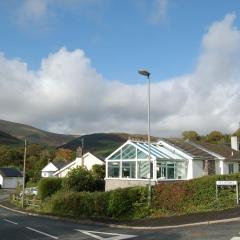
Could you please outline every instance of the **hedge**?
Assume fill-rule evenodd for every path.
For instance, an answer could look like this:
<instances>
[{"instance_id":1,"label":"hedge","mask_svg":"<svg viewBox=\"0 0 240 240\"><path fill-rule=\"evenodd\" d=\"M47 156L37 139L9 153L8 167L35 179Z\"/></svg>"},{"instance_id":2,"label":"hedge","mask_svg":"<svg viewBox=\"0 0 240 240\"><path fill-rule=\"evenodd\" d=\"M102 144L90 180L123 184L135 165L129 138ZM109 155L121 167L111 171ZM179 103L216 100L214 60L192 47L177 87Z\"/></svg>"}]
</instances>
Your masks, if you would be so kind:
<instances>
[{"instance_id":1,"label":"hedge","mask_svg":"<svg viewBox=\"0 0 240 240\"><path fill-rule=\"evenodd\" d=\"M38 195L41 200L43 200L48 197L49 197L56 192L62 188L62 179L60 178L55 178L51 177L53 178L44 178L39 181L38 186Z\"/></svg>"},{"instance_id":2,"label":"hedge","mask_svg":"<svg viewBox=\"0 0 240 240\"><path fill-rule=\"evenodd\" d=\"M43 207L43 211L59 215L66 215L76 217L100 217L123 218L127 219L134 218L138 218L145 217L149 212L147 205L147 196L145 188L141 187L134 188L118 189L113 191L107 192L74 192L60 191L56 193L44 203Z\"/></svg>"},{"instance_id":3,"label":"hedge","mask_svg":"<svg viewBox=\"0 0 240 240\"><path fill-rule=\"evenodd\" d=\"M230 175L217 175L207 176L187 181L174 182L170 183L160 183L153 188L153 200L152 205L155 215L165 215L180 214L191 213L214 210L218 209L222 209L234 206L236 202L234 198L235 198L235 189L229 188L225 188L219 191L220 195L219 200L216 200L216 180L235 180L240 181L240 174L232 174Z\"/></svg>"}]
</instances>

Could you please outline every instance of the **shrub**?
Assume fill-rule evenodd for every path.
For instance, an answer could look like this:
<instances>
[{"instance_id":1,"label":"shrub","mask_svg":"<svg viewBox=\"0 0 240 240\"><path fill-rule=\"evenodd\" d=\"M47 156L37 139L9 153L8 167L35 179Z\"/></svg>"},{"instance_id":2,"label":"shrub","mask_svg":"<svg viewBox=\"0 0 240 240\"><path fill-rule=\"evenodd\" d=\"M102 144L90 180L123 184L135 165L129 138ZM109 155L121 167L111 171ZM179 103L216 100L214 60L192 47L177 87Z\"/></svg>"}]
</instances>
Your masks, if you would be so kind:
<instances>
[{"instance_id":1,"label":"shrub","mask_svg":"<svg viewBox=\"0 0 240 240\"><path fill-rule=\"evenodd\" d=\"M98 179L102 179L102 181L105 177L105 165L102 165L96 164L92 166L92 171L94 178Z\"/></svg>"},{"instance_id":2,"label":"shrub","mask_svg":"<svg viewBox=\"0 0 240 240\"><path fill-rule=\"evenodd\" d=\"M80 166L70 171L67 175L63 182L63 187L64 185L65 189L70 189L70 190L79 192L84 191L91 191L89 192L98 191L104 191L105 187L105 182L103 179L99 178L99 176L94 174L92 171L90 171L84 167Z\"/></svg>"},{"instance_id":3,"label":"shrub","mask_svg":"<svg viewBox=\"0 0 240 240\"><path fill-rule=\"evenodd\" d=\"M145 188L128 188L126 189L120 189L109 192L86 192L60 191L56 193L49 199L43 205L44 211L60 215L65 215L77 217L102 217L125 218L138 218L146 216L148 214L146 193Z\"/></svg>"},{"instance_id":4,"label":"shrub","mask_svg":"<svg viewBox=\"0 0 240 240\"><path fill-rule=\"evenodd\" d=\"M38 196L39 196L41 200L43 200L48 197L49 197L56 192L62 188L62 179L60 178L44 178L40 180L38 186Z\"/></svg>"},{"instance_id":5,"label":"shrub","mask_svg":"<svg viewBox=\"0 0 240 240\"><path fill-rule=\"evenodd\" d=\"M240 174L232 174L230 175L220 175L206 176L199 178L187 181L176 182L170 183L160 183L154 187L153 196L153 207L155 212L168 214L178 214L199 212L204 211L208 211L216 209L221 209L231 207L235 205L234 196L234 191L230 188L223 188L219 193L219 200L216 200L216 180L240 180Z\"/></svg>"},{"instance_id":6,"label":"shrub","mask_svg":"<svg viewBox=\"0 0 240 240\"><path fill-rule=\"evenodd\" d=\"M147 193L145 188L141 187L137 187L133 188L130 188L118 189L110 192L109 198L108 211L108 216L116 218L129 216L133 215L134 216L139 216L139 217L143 215L140 211L145 210L147 205Z\"/></svg>"},{"instance_id":7,"label":"shrub","mask_svg":"<svg viewBox=\"0 0 240 240\"><path fill-rule=\"evenodd\" d=\"M108 200L108 193L102 192L96 192L92 193L88 192L77 192L69 191L71 192L63 191L59 191L52 196L43 206L44 210L55 214L72 216L77 217L83 217L81 216L87 217L106 216L106 212Z\"/></svg>"},{"instance_id":8,"label":"shrub","mask_svg":"<svg viewBox=\"0 0 240 240\"><path fill-rule=\"evenodd\" d=\"M92 191L93 189L93 184L94 180L92 175L90 171L85 168L85 167L80 166L76 168L71 170L67 175L63 182L63 186L67 189L71 189L70 190L79 192L82 191Z\"/></svg>"}]
</instances>

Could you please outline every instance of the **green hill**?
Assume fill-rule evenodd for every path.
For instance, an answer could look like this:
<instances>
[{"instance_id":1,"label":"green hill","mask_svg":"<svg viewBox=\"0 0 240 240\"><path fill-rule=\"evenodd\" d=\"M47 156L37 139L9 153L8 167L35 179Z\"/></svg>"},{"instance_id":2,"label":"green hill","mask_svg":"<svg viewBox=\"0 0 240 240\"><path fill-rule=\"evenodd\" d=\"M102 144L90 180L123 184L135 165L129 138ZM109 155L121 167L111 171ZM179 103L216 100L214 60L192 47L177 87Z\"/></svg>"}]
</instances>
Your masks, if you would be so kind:
<instances>
[{"instance_id":1,"label":"green hill","mask_svg":"<svg viewBox=\"0 0 240 240\"><path fill-rule=\"evenodd\" d=\"M115 150L122 144L130 138L135 139L147 141L147 139L146 135L135 134L117 133L95 133L93 134L85 135L73 140L66 144L65 144L61 147L66 148L73 150L75 150L80 146L82 146L82 138L84 142L84 148L83 150L86 154L86 152L90 152L100 158L104 158L110 154ZM152 142L158 139L155 137L151 137Z\"/></svg>"},{"instance_id":2,"label":"green hill","mask_svg":"<svg viewBox=\"0 0 240 240\"><path fill-rule=\"evenodd\" d=\"M4 132L12 136L21 140L25 139L26 138L28 142L33 143L46 144L50 146L57 146L62 145L80 136L58 134L45 131L26 125L3 120L0 120L0 131Z\"/></svg>"},{"instance_id":3,"label":"green hill","mask_svg":"<svg viewBox=\"0 0 240 240\"><path fill-rule=\"evenodd\" d=\"M0 144L5 145L18 145L22 143L22 141L17 138L10 135L4 132L0 131Z\"/></svg>"}]
</instances>

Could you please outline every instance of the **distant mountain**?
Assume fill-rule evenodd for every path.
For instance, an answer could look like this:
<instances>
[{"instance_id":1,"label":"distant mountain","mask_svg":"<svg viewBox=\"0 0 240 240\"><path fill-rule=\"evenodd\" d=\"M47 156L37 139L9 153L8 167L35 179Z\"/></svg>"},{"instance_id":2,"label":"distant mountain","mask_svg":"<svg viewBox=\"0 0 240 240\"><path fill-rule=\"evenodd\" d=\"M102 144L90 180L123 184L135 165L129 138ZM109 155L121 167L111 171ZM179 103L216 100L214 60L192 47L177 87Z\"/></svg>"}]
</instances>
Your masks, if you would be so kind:
<instances>
[{"instance_id":1,"label":"distant mountain","mask_svg":"<svg viewBox=\"0 0 240 240\"><path fill-rule=\"evenodd\" d=\"M63 145L64 146L61 147L70 149L75 150L80 146L82 146L82 140L83 142L83 146L84 146L83 150L86 154L86 152L90 152L95 155L101 158L104 158L110 154L115 150L122 144L130 138L132 139L139 140L147 141L147 136L145 135L136 134L116 133L95 133L93 134L85 135L73 140L68 143ZM150 137L152 141L155 141L159 138L154 137Z\"/></svg>"},{"instance_id":2,"label":"distant mountain","mask_svg":"<svg viewBox=\"0 0 240 240\"><path fill-rule=\"evenodd\" d=\"M22 142L22 141L17 138L14 137L4 132L0 131L0 144L7 145L18 145L24 142Z\"/></svg>"},{"instance_id":3,"label":"distant mountain","mask_svg":"<svg viewBox=\"0 0 240 240\"><path fill-rule=\"evenodd\" d=\"M28 142L33 143L48 144L46 145L53 146L57 146L62 145L80 136L75 135L70 135L58 134L45 131L26 125L3 120L0 120L0 131L1 131L21 140L25 139L26 138Z\"/></svg>"}]
</instances>

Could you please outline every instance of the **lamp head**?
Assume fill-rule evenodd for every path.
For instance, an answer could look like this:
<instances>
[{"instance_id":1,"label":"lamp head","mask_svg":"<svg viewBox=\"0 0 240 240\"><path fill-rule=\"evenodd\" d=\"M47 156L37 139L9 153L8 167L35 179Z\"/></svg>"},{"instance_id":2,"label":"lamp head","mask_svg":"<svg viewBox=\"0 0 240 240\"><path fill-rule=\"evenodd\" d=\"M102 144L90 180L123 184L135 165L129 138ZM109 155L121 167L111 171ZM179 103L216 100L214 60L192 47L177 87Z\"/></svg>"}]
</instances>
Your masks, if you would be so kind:
<instances>
[{"instance_id":1,"label":"lamp head","mask_svg":"<svg viewBox=\"0 0 240 240\"><path fill-rule=\"evenodd\" d=\"M145 76L147 76L148 79L150 76L150 72L144 69L142 69L138 71L139 74Z\"/></svg>"}]
</instances>

